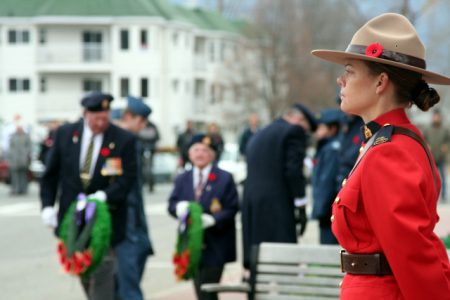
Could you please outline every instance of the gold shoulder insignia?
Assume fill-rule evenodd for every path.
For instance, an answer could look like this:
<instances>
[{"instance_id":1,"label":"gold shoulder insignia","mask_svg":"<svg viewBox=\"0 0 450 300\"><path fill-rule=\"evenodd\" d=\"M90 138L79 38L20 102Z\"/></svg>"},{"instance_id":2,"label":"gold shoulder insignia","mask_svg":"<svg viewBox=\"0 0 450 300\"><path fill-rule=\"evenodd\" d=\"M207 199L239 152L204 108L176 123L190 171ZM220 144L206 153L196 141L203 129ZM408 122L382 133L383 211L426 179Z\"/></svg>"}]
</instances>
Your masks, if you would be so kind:
<instances>
[{"instance_id":1,"label":"gold shoulder insignia","mask_svg":"<svg viewBox=\"0 0 450 300\"><path fill-rule=\"evenodd\" d=\"M386 137L382 136L377 138L376 139L373 145L375 145L373 146L377 145L388 142L390 140Z\"/></svg>"}]
</instances>

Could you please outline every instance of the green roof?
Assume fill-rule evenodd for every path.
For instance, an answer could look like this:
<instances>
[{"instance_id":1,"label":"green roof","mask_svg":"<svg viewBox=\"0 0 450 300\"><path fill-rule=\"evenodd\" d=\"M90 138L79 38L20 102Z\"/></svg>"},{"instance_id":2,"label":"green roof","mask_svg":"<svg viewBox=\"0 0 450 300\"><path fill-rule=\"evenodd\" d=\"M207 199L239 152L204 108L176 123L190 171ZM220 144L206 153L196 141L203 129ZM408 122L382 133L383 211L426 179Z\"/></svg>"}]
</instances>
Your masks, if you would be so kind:
<instances>
[{"instance_id":1,"label":"green roof","mask_svg":"<svg viewBox=\"0 0 450 300\"><path fill-rule=\"evenodd\" d=\"M180 6L172 5L166 0L0 0L0 17L25 17L48 16L132 16L162 17L167 20L179 21L189 23L202 29L213 30L218 30L239 33L243 26L237 26L235 21L229 20L217 13L200 9L190 9Z\"/></svg>"}]
</instances>

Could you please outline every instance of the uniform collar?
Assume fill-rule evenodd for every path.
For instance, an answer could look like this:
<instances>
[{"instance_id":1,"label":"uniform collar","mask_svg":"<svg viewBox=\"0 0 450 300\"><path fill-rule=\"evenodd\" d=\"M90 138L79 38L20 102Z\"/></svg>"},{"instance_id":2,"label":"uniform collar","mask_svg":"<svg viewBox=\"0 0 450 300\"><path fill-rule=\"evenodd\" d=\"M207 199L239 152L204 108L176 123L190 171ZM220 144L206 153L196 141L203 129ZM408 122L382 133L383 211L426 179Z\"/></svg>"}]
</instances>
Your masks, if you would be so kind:
<instances>
[{"instance_id":1,"label":"uniform collar","mask_svg":"<svg viewBox=\"0 0 450 300\"><path fill-rule=\"evenodd\" d=\"M410 122L406 114L405 109L401 108L397 108L381 115L376 118L376 119L369 122L364 125L361 129L365 144L382 126L389 124L392 125L396 125L400 124L411 123Z\"/></svg>"}]
</instances>

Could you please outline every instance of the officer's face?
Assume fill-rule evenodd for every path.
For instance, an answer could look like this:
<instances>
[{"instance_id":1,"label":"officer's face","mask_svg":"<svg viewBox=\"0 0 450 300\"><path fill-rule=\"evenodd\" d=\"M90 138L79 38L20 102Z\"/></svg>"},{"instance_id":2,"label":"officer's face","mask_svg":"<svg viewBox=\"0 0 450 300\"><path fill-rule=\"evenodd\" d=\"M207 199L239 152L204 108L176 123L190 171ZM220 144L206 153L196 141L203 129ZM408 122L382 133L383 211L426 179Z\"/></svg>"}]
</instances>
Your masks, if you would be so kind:
<instances>
[{"instance_id":1,"label":"officer's face","mask_svg":"<svg viewBox=\"0 0 450 300\"><path fill-rule=\"evenodd\" d=\"M109 111L105 111L95 112L85 111L84 116L85 120L86 120L89 127L93 133L94 134L99 134L104 132L108 128L110 119L110 113Z\"/></svg>"},{"instance_id":2,"label":"officer's face","mask_svg":"<svg viewBox=\"0 0 450 300\"><path fill-rule=\"evenodd\" d=\"M214 161L215 157L214 151L210 149L207 145L201 143L197 143L193 145L192 145L189 150L189 157L194 166L195 166L201 169L205 167L213 161Z\"/></svg>"},{"instance_id":3,"label":"officer's face","mask_svg":"<svg viewBox=\"0 0 450 300\"><path fill-rule=\"evenodd\" d=\"M144 118L140 116L131 114L132 113L125 113L123 117L125 124L127 129L136 134L138 133L143 129L144 129L147 123L147 119Z\"/></svg>"},{"instance_id":4,"label":"officer's face","mask_svg":"<svg viewBox=\"0 0 450 300\"><path fill-rule=\"evenodd\" d=\"M345 72L337 78L337 82L341 89L341 109L345 112L351 114L358 115L369 121L373 118L369 114L374 111L376 103L376 90L378 81L377 77L370 74L366 64L358 60L349 60L345 66Z\"/></svg>"}]
</instances>

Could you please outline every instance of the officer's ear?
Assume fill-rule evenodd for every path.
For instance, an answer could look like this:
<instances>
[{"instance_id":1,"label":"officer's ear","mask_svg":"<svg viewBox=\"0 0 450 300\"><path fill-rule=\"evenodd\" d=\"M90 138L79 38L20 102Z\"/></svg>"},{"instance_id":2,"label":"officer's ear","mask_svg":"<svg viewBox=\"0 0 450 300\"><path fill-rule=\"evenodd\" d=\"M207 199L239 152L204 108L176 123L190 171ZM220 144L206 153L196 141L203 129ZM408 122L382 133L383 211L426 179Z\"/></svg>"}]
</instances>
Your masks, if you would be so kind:
<instances>
[{"instance_id":1,"label":"officer's ear","mask_svg":"<svg viewBox=\"0 0 450 300\"><path fill-rule=\"evenodd\" d=\"M378 95L386 91L387 88L390 80L388 74L384 72L381 72L377 77L376 90L376 94L378 94Z\"/></svg>"}]
</instances>

